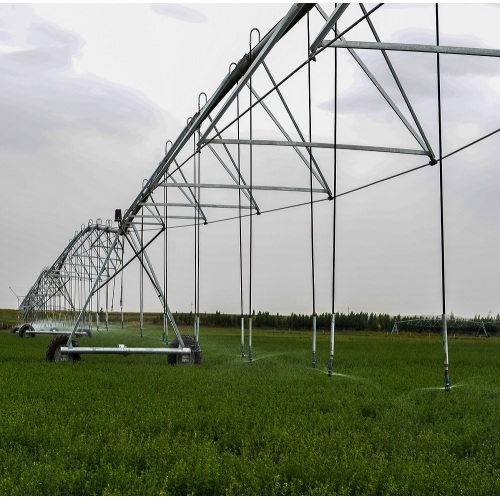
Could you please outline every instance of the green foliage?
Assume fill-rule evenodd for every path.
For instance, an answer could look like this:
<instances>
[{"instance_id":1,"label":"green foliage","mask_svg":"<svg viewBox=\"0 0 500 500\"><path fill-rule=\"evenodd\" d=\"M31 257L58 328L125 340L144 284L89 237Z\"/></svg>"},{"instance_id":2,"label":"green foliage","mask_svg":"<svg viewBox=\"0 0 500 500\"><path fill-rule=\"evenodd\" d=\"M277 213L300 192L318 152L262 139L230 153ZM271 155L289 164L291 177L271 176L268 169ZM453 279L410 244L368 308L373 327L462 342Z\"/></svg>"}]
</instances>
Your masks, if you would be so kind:
<instances>
[{"instance_id":1,"label":"green foliage","mask_svg":"<svg viewBox=\"0 0 500 500\"><path fill-rule=\"evenodd\" d=\"M298 332L257 330L254 334L253 364L240 355L240 330L203 328L201 334L204 361L201 366L167 366L165 356L83 355L81 363L46 363L43 358L50 337L40 335L26 340L7 332L0 332L0 393L2 397L2 423L0 427L0 495L482 495L497 495L500 490L500 428L498 376L500 339L449 338L453 391L444 393L441 340L434 337L389 336L382 334L340 333L336 338L333 378L326 375L329 335L318 333L317 369L310 369L310 335ZM81 346L125 345L161 347L161 328L147 330L142 338L135 329L94 333L93 339L78 339Z\"/></svg>"},{"instance_id":2,"label":"green foliage","mask_svg":"<svg viewBox=\"0 0 500 500\"><path fill-rule=\"evenodd\" d=\"M418 316L392 316L388 314L382 314L351 311L348 315L341 312L336 313L335 326L336 330L345 331L391 332L396 321L416 320ZM268 312L254 311L252 317L254 328L261 329L308 331L312 329L312 315L291 313L290 315L271 314ZM241 321L241 314L227 314L217 311L213 313L200 313L200 325L211 327L224 327L239 328ZM399 325L399 331L422 333L441 333L440 325L432 329L424 328L411 323L404 323ZM464 324L460 326L454 326L450 324L448 328L449 333L474 334L478 333L478 325ZM316 322L318 330L327 331L331 329L331 313L323 313L317 315ZM177 312L173 315L179 325L189 326L194 324L194 312L187 313ZM474 318L478 324L482 321L487 323L488 334L495 335L498 331L500 325L491 323L491 318L481 318L477 316ZM155 319L152 324L161 324L161 320Z\"/></svg>"}]
</instances>

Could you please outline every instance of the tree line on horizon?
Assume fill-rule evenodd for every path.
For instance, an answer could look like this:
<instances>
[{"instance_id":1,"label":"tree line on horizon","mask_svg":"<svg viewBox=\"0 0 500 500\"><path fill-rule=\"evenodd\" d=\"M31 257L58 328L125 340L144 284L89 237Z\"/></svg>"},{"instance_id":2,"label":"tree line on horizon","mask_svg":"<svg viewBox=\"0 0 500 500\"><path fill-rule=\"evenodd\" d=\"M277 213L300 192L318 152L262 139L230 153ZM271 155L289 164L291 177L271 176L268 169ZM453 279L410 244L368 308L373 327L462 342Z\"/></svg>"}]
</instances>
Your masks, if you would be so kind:
<instances>
[{"instance_id":1,"label":"tree line on horizon","mask_svg":"<svg viewBox=\"0 0 500 500\"><path fill-rule=\"evenodd\" d=\"M366 331L391 333L397 321L399 332L441 332L441 326L437 321L432 328L420 326L411 322L423 318L419 316L408 316L350 311L348 314L341 312L336 313L335 329L339 331ZM253 311L252 320L253 328L283 331L312 331L312 315L291 313L290 315L274 314L267 312ZM473 334L485 334L480 325L483 323L487 334L495 334L500 332L500 315L484 317L476 315L468 322L455 323L453 313L449 315L448 332L455 332ZM200 312L200 326L241 328L241 314L228 314L217 311L214 313ZM19 323L17 310L1 310L0 329L7 329ZM172 315L179 326L190 326L194 324L194 312L176 312ZM331 313L323 313L316 316L317 331L330 332L331 324ZM144 320L158 326L163 323L163 313L144 312ZM125 323L137 321L138 312L124 312L124 319ZM109 319L112 324L120 321L121 315L119 311L109 312ZM104 322L104 313L99 320Z\"/></svg>"},{"instance_id":2,"label":"tree line on horizon","mask_svg":"<svg viewBox=\"0 0 500 500\"><path fill-rule=\"evenodd\" d=\"M335 329L342 331L355 331L392 332L396 321L398 325L398 331L415 332L441 331L441 325L432 328L419 326L411 323L412 320L418 320L420 316L405 316L351 311L348 315L342 312L336 313L335 324ZM252 319L252 327L259 329L290 330L312 330L312 315L291 313L290 315L274 314L267 312L253 312ZM455 325L451 320L448 324L448 331L454 331L468 333L481 333L479 323L485 323L486 330L489 334L498 332L500 328L500 316L483 318L477 315L471 321L460 325ZM214 327L224 327L241 328L241 314L228 314L217 311L213 313L200 313L200 325ZM316 316L317 331L329 331L331 327L331 313L323 313ZM194 312L177 312L173 314L177 324L187 326L194 324ZM455 318L451 313L450 320ZM497 323L489 324L496 321Z\"/></svg>"}]
</instances>

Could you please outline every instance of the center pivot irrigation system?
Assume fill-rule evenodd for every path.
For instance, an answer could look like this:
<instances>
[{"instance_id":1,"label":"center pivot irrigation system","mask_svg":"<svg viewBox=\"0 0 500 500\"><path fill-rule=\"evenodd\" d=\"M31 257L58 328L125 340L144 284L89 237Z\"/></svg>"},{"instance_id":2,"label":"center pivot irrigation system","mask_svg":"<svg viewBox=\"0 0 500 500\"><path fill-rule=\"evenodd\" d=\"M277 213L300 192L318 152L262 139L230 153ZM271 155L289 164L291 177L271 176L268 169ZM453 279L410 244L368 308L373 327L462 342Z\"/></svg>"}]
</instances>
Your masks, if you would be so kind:
<instances>
[{"instance_id":1,"label":"center pivot irrigation system","mask_svg":"<svg viewBox=\"0 0 500 500\"><path fill-rule=\"evenodd\" d=\"M450 390L445 287L443 160L497 133L497 129L446 154L442 152L441 60L448 57L461 58L465 72L470 60L499 58L500 49L440 45L440 5L428 5L430 27L426 33L428 44L383 42L381 36L388 21L384 13L394 13L394 6L378 4L369 9L362 4L334 4L293 4L283 18L263 37L256 28L249 33L249 50L238 63L229 64L229 71L211 97L201 92L197 109L175 141L167 141L164 156L127 211L115 210L115 221L91 222L80 229L52 266L44 270L19 306L28 327L38 322L69 323L72 327L54 337L47 352L47 360L79 359L81 354L100 353L166 353L171 363L198 363L202 360L199 339L201 233L203 226L230 219L238 221L241 322L241 356L245 356L245 330L248 336L248 360L252 363L252 283L254 216L303 205L309 211L312 300L312 366L316 367L315 207L324 202L331 207L332 231L331 325L328 376L333 374L336 290L336 244L337 198L421 169L432 168L439 179L441 259L442 326L445 389ZM144 273L151 282L163 308L165 348L148 349L119 346L115 348L79 347L73 338L92 329L92 309L97 312L96 327L104 321L107 329L108 302L114 300L116 282L134 259L140 263L140 306L142 334ZM167 241L172 229L191 226L194 233L194 336L181 336L167 303ZM345 78L362 78L386 111L379 124L393 123L399 134L384 134L378 130L357 137L352 145L338 140L344 137L339 92L346 60L357 69ZM382 158L396 158L405 167L394 174L340 193L337 188L338 161L346 151L358 155L365 166ZM427 70L428 92L434 108L430 118L424 114L419 94L405 88L415 75ZM164 240L162 283L148 253L152 243ZM409 53L418 54L418 65L406 65L403 79L396 68ZM329 113L314 113L318 100L329 104ZM371 71L365 60L373 61L373 53L380 59ZM170 326L177 338L168 345Z\"/></svg>"}]
</instances>

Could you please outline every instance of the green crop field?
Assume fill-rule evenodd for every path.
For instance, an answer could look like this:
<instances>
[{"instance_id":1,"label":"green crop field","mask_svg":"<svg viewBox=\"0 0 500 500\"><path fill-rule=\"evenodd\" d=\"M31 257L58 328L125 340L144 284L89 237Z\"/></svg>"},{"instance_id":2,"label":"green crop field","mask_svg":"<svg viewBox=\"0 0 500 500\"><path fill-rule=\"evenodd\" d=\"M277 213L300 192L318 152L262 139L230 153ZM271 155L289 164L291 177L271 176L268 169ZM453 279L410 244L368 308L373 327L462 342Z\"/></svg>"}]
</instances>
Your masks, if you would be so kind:
<instances>
[{"instance_id":1,"label":"green crop field","mask_svg":"<svg viewBox=\"0 0 500 500\"><path fill-rule=\"evenodd\" d=\"M497 495L500 491L500 338L449 337L451 393L443 391L442 345L439 335L419 336L340 332L336 337L334 376L327 377L328 334L319 333L317 369L311 368L310 333L254 331L254 363L240 356L239 331L200 329L204 360L201 366L168 366L165 356L83 355L81 363L47 363L44 355L51 336L43 335L25 339L6 331L0 331L0 495L478 495ZM95 333L92 339L78 339L80 346L162 346L158 327L146 329L141 339L134 328Z\"/></svg>"}]
</instances>

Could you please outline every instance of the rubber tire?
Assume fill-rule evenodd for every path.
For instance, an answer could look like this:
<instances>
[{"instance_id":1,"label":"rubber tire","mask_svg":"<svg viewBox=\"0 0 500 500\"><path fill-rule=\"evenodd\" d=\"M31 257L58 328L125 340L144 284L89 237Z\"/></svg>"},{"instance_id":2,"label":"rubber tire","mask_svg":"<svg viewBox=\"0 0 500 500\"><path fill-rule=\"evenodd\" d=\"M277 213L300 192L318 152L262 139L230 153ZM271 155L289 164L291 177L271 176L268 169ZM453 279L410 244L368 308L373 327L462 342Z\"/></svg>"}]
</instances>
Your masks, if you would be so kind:
<instances>
[{"instance_id":1,"label":"rubber tire","mask_svg":"<svg viewBox=\"0 0 500 500\"><path fill-rule=\"evenodd\" d=\"M202 361L202 353L201 349L199 345L192 336L184 335L180 335L183 340L185 347L192 347L192 362L195 364L200 365ZM182 355L176 354L167 354L167 361L170 366L171 365L182 364L181 359ZM171 342L169 347L174 348L179 348L179 341L177 338Z\"/></svg>"},{"instance_id":2,"label":"rubber tire","mask_svg":"<svg viewBox=\"0 0 500 500\"><path fill-rule=\"evenodd\" d=\"M61 334L53 337L47 349L46 354L46 361L51 362L56 362L67 361L76 362L81 360L80 354L70 354L63 357L60 352L60 347L67 345L68 339L68 335ZM73 339L72 344L73 347L79 347L78 343Z\"/></svg>"},{"instance_id":3,"label":"rubber tire","mask_svg":"<svg viewBox=\"0 0 500 500\"><path fill-rule=\"evenodd\" d=\"M18 333L21 338L35 337L35 334L31 333L34 329L32 325L30 324L24 324L19 328Z\"/></svg>"}]
</instances>

